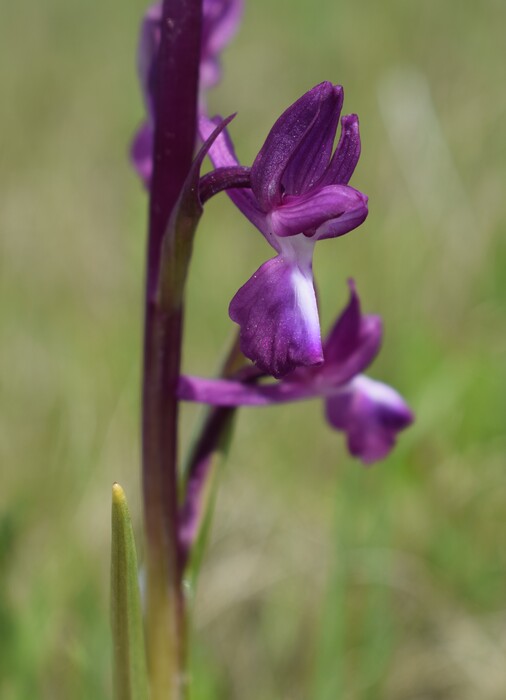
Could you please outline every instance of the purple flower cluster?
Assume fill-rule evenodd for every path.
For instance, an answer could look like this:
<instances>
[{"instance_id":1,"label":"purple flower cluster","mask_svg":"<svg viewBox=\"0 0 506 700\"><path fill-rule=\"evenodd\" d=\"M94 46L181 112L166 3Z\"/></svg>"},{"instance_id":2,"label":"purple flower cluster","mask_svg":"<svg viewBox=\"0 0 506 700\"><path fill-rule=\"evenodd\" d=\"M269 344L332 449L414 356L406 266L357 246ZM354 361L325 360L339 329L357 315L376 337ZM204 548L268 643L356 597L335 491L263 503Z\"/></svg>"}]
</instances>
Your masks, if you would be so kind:
<instances>
[{"instance_id":1,"label":"purple flower cluster","mask_svg":"<svg viewBox=\"0 0 506 700\"><path fill-rule=\"evenodd\" d=\"M342 117L343 87L324 81L304 94L278 118L250 168L241 166L235 154L233 144L221 118L208 118L203 92L220 80L219 54L234 33L242 12L242 0L204 0L200 63L199 134L215 169L200 180L202 200L223 189L243 214L255 225L275 252L236 293L229 306L230 318L240 326L240 350L257 368L247 381L181 377L179 398L219 406L256 406L323 396L328 422L347 436L349 451L367 464L385 458L395 443L397 434L411 423L414 417L403 399L391 388L362 375L380 349L382 333L380 318L362 315L355 283L350 283L350 302L323 343L321 337L318 307L313 280L312 261L315 244L320 240L336 238L362 225L368 214L366 195L348 184L359 159L361 147L358 117L354 113ZM148 190L153 168L153 136L156 119L152 81L160 41L161 1L147 11L141 30L138 64L147 117L134 138L131 153L134 165ZM280 381L265 384L260 380L267 375ZM333 149L339 122L342 126L338 143Z\"/></svg>"},{"instance_id":2,"label":"purple flower cluster","mask_svg":"<svg viewBox=\"0 0 506 700\"><path fill-rule=\"evenodd\" d=\"M135 135L131 147L131 157L133 165L145 186L149 189L153 167L153 147L155 112L153 82L153 70L156 57L160 45L162 10L162 0L158 0L146 11L141 27L137 59L138 73L146 111L146 119L141 125ZM201 108L204 108L205 91L218 83L221 76L219 57L220 53L235 34L242 15L243 7L243 0L203 0L203 19L199 75Z\"/></svg>"},{"instance_id":3,"label":"purple flower cluster","mask_svg":"<svg viewBox=\"0 0 506 700\"><path fill-rule=\"evenodd\" d=\"M382 337L382 325L379 316L362 315L358 296L354 283L350 281L350 298L348 304L323 343L323 363L315 367L299 367L276 383L255 383L250 381L214 380L183 376L180 381L179 390L180 398L220 406L261 406L320 397L324 399L326 416L332 427L346 434L350 453L368 464L383 459L395 445L397 433L412 424L413 414L401 396L387 385L371 379L362 373L371 363L380 349Z\"/></svg>"}]
</instances>

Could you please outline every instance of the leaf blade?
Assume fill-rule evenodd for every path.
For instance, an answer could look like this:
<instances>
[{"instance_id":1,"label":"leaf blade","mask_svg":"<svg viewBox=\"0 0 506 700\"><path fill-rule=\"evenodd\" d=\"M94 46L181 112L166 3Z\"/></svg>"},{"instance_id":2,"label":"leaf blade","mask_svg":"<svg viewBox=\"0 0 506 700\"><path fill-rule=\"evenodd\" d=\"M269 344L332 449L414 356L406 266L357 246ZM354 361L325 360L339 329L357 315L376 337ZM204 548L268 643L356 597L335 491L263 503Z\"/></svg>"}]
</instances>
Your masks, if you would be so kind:
<instances>
[{"instance_id":1,"label":"leaf blade","mask_svg":"<svg viewBox=\"0 0 506 700\"><path fill-rule=\"evenodd\" d=\"M143 623L138 577L137 558L133 530L125 494L121 486L115 482L112 491L112 512L111 519L112 529L111 552L111 623L113 642L113 700L146 700L149 696Z\"/></svg>"}]
</instances>

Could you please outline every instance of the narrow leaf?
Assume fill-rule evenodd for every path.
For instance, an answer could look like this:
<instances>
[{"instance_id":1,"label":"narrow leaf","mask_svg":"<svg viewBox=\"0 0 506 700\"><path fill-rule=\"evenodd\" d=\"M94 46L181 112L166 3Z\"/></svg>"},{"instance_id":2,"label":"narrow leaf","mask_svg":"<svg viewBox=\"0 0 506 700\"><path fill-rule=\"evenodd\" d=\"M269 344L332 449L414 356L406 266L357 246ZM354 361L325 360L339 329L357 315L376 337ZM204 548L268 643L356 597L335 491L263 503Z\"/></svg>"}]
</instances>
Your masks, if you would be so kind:
<instances>
[{"instance_id":1,"label":"narrow leaf","mask_svg":"<svg viewBox=\"0 0 506 700\"><path fill-rule=\"evenodd\" d=\"M113 643L113 667L114 700L145 700L149 697L146 664L146 656L138 578L137 559L133 531L125 494L121 486L115 482L112 491L112 536L111 559L111 620Z\"/></svg>"}]
</instances>

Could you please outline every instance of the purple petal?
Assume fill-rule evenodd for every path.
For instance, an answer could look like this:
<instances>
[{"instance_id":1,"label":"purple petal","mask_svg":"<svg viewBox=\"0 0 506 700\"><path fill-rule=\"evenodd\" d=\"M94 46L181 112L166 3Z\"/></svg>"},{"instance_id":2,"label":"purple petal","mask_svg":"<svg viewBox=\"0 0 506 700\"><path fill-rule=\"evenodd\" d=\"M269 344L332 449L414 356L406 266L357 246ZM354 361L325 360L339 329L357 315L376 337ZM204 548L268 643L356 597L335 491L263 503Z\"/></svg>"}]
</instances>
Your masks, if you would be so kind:
<instances>
[{"instance_id":1,"label":"purple petal","mask_svg":"<svg viewBox=\"0 0 506 700\"><path fill-rule=\"evenodd\" d=\"M265 214L259 207L254 195L250 189L233 189L226 192L238 209L262 232L272 246L279 252L279 247L270 235ZM239 162L235 154L234 147L227 130L224 130L215 141L209 152L209 156L215 168L238 166ZM201 139L205 141L213 131L222 118L215 116L212 120L202 115L199 120L199 132Z\"/></svg>"},{"instance_id":2,"label":"purple petal","mask_svg":"<svg viewBox=\"0 0 506 700\"><path fill-rule=\"evenodd\" d=\"M243 13L243 0L204 0L203 9L202 43L200 77L201 87L205 89L213 86L219 81L221 74L218 58L219 54L235 35Z\"/></svg>"},{"instance_id":3,"label":"purple petal","mask_svg":"<svg viewBox=\"0 0 506 700\"><path fill-rule=\"evenodd\" d=\"M333 327L327 336L324 343L324 351L326 363L339 364L346 360L356 349L359 341L362 317L361 312L360 300L357 292L355 283L353 279L348 279L348 285L350 294L348 304L337 320Z\"/></svg>"},{"instance_id":4,"label":"purple petal","mask_svg":"<svg viewBox=\"0 0 506 700\"><path fill-rule=\"evenodd\" d=\"M321 388L317 388L314 383L308 382L307 383L282 381L271 384L256 384L224 379L209 379L191 376L180 376L178 391L178 397L182 400L203 403L216 406L227 407L250 406L261 406L313 398L321 395Z\"/></svg>"},{"instance_id":5,"label":"purple petal","mask_svg":"<svg viewBox=\"0 0 506 700\"><path fill-rule=\"evenodd\" d=\"M132 164L146 187L149 190L153 169L153 145L154 135L152 126L148 122L144 122L139 128L135 135L131 145L130 154Z\"/></svg>"},{"instance_id":6,"label":"purple petal","mask_svg":"<svg viewBox=\"0 0 506 700\"><path fill-rule=\"evenodd\" d=\"M347 184L353 173L360 157L361 146L358 115L352 114L343 117L341 121L342 125L342 130L339 142L331 162L327 170L318 184L318 186L333 184Z\"/></svg>"},{"instance_id":7,"label":"purple petal","mask_svg":"<svg viewBox=\"0 0 506 700\"><path fill-rule=\"evenodd\" d=\"M337 218L326 221L318 228L315 234L315 238L320 240L338 237L347 233L358 227L364 222L368 215L367 197L363 194L363 202L357 208L349 210Z\"/></svg>"},{"instance_id":8,"label":"purple petal","mask_svg":"<svg viewBox=\"0 0 506 700\"><path fill-rule=\"evenodd\" d=\"M179 214L186 218L185 224L188 225L193 220L200 218L203 211L199 185L201 181L200 171L202 164L210 149L217 139L234 117L236 115L231 115L218 124L203 144L192 162L190 169L181 192L178 205L179 209Z\"/></svg>"},{"instance_id":9,"label":"purple petal","mask_svg":"<svg viewBox=\"0 0 506 700\"><path fill-rule=\"evenodd\" d=\"M137 62L138 74L145 103L148 116L152 122L154 119L154 99L152 81L152 74L155 58L160 44L161 36L161 30L160 26L162 15L162 2L160 1L150 6L147 10L142 21L139 39Z\"/></svg>"},{"instance_id":10,"label":"purple petal","mask_svg":"<svg viewBox=\"0 0 506 700\"><path fill-rule=\"evenodd\" d=\"M224 130L216 140L209 152L209 156L215 168L235 166L240 164L235 152L233 144L227 130ZM198 127L200 137L204 142L209 137L216 127L222 120L220 116L216 116L212 119L200 114Z\"/></svg>"},{"instance_id":11,"label":"purple petal","mask_svg":"<svg viewBox=\"0 0 506 700\"><path fill-rule=\"evenodd\" d=\"M202 34L200 62L200 89L206 89L216 85L219 81L221 74L219 63L219 54L234 35L241 19L243 10L243 0L203 0L203 11ZM149 7L143 18L139 39L137 64L140 82L148 115L152 122L154 119L154 108L152 82L152 74L155 58L160 44L162 11L162 1L160 0Z\"/></svg>"},{"instance_id":12,"label":"purple petal","mask_svg":"<svg viewBox=\"0 0 506 700\"><path fill-rule=\"evenodd\" d=\"M323 174L329 164L344 96L342 86L333 86L333 90L327 94L322 101L316 118L305 134L297 149L292 155L283 174L281 182L285 194L297 195L310 190Z\"/></svg>"},{"instance_id":13,"label":"purple petal","mask_svg":"<svg viewBox=\"0 0 506 700\"><path fill-rule=\"evenodd\" d=\"M206 100L202 91L208 89L218 84L221 78L221 68L220 63L216 57L211 56L201 60L199 73L199 77L201 92L200 97L200 111L205 112Z\"/></svg>"},{"instance_id":14,"label":"purple petal","mask_svg":"<svg viewBox=\"0 0 506 700\"><path fill-rule=\"evenodd\" d=\"M414 420L413 414L401 396L389 386L360 374L338 394L326 400L326 416L332 426L341 431L346 432L348 447L351 454L359 458L367 465L386 457L395 445L398 432L409 426Z\"/></svg>"},{"instance_id":15,"label":"purple petal","mask_svg":"<svg viewBox=\"0 0 506 700\"><path fill-rule=\"evenodd\" d=\"M274 124L252 166L252 188L263 210L268 213L272 208L281 204L282 191L281 184L287 165L318 119L319 114L322 104L333 96L335 88L330 82L323 82L306 93L287 109Z\"/></svg>"},{"instance_id":16,"label":"purple petal","mask_svg":"<svg viewBox=\"0 0 506 700\"><path fill-rule=\"evenodd\" d=\"M347 306L328 335L324 343L324 351L325 363L322 371L332 376L339 375L343 384L369 366L381 347L382 335L382 325L380 317L371 315L363 316L361 313L360 302L353 279L349 280L350 298Z\"/></svg>"},{"instance_id":17,"label":"purple petal","mask_svg":"<svg viewBox=\"0 0 506 700\"><path fill-rule=\"evenodd\" d=\"M244 9L244 4L243 0L204 0L203 7L203 17L204 21L203 36L203 42L207 51L211 54L217 54L225 48L235 34L242 17Z\"/></svg>"},{"instance_id":18,"label":"purple petal","mask_svg":"<svg viewBox=\"0 0 506 700\"><path fill-rule=\"evenodd\" d=\"M290 239L290 245L284 246L281 254L263 264L246 284L237 292L230 305L229 311L231 319L240 325L241 351L262 370L278 378L300 366L311 366L321 363L323 359L317 306L311 268L312 242L302 236L298 240Z\"/></svg>"},{"instance_id":19,"label":"purple petal","mask_svg":"<svg viewBox=\"0 0 506 700\"><path fill-rule=\"evenodd\" d=\"M342 231L335 235L341 235L351 230L350 224L357 218L357 212L367 212L367 198L360 192L348 186L340 185L331 185L303 195L284 197L282 205L274 209L269 218L273 232L278 236L283 237L316 230L316 238L326 237L329 228L326 224L330 221L338 223L343 218Z\"/></svg>"}]
</instances>

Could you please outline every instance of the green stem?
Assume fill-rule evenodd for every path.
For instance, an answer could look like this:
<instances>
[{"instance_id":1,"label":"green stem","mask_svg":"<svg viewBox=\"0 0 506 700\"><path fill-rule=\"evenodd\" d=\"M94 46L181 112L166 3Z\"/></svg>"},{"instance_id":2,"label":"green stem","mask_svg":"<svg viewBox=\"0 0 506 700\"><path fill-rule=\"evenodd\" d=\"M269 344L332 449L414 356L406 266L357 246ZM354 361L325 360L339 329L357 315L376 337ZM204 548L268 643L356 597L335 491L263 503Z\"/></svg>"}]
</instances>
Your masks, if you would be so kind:
<instances>
[{"instance_id":1,"label":"green stem","mask_svg":"<svg viewBox=\"0 0 506 700\"><path fill-rule=\"evenodd\" d=\"M177 543L178 520L177 515L177 424L178 406L175 398L175 388L179 370L182 311L175 309L169 312L154 304L149 307L145 349L146 359L144 402L144 462L149 467L144 470L145 529L146 543L146 630L152 700L180 700L184 695L184 608L181 584L181 571Z\"/></svg>"}]
</instances>

